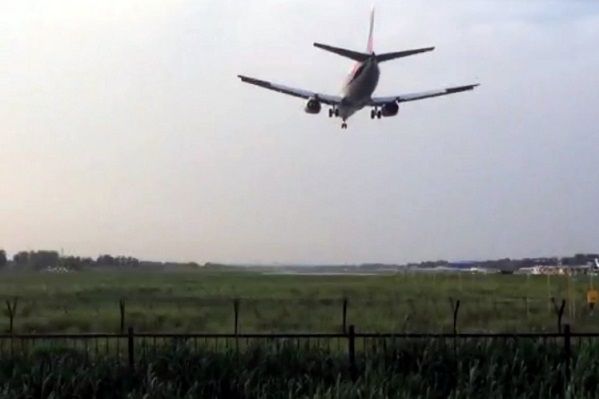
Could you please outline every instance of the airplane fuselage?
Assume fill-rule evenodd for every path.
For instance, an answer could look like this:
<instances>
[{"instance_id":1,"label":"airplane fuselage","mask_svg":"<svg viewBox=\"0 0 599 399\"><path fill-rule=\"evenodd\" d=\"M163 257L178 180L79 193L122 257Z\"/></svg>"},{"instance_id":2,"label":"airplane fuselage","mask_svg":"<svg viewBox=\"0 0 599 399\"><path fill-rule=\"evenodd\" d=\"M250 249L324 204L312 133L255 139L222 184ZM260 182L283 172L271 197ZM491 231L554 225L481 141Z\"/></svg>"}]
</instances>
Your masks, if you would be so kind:
<instances>
[{"instance_id":1,"label":"airplane fuselage","mask_svg":"<svg viewBox=\"0 0 599 399\"><path fill-rule=\"evenodd\" d=\"M380 70L376 58L373 56L365 61L356 64L352 72L348 77L342 91L342 98L341 102L338 106L339 114L343 121L347 120L350 116L361 109L369 103L373 94L377 87L380 75Z\"/></svg>"}]
</instances>

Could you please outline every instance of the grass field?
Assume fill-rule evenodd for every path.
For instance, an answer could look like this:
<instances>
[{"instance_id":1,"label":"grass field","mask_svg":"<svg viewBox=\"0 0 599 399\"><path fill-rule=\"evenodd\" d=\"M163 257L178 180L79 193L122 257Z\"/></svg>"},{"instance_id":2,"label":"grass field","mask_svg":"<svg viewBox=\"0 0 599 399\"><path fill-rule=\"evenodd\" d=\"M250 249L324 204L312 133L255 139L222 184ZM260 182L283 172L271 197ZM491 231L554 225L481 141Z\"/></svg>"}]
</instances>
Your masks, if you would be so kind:
<instances>
[{"instance_id":1,"label":"grass field","mask_svg":"<svg viewBox=\"0 0 599 399\"><path fill-rule=\"evenodd\" d=\"M348 324L355 324L359 331L383 331L436 332L452 330L452 311L450 299L460 299L461 305L458 316L459 332L490 331L556 331L556 316L548 298L552 296L559 300L572 298L565 308L564 321L572 324L574 331L599 331L599 314L590 311L585 302L585 293L589 286L588 277L571 278L552 276L482 275L403 274L374 276L323 276L265 275L254 272L229 272L204 270L189 272L105 272L91 271L62 274L38 273L0 273L0 295L4 300L19 296L14 327L15 332L117 332L120 325L119 299L125 299L126 326L134 326L137 331L167 332L233 332L233 298L240 298L239 332L339 332L342 324L342 299L348 298ZM0 323L0 328L6 332L9 324L6 307Z\"/></svg>"}]
</instances>

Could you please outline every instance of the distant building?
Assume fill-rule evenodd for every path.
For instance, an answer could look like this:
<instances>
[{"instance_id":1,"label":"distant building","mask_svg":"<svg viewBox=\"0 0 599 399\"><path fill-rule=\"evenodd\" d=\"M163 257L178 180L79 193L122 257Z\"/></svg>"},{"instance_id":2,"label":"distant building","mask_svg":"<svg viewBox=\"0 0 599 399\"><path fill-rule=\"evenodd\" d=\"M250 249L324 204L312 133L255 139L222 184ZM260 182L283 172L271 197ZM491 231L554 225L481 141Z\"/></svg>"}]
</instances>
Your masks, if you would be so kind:
<instances>
[{"instance_id":1,"label":"distant building","mask_svg":"<svg viewBox=\"0 0 599 399\"><path fill-rule=\"evenodd\" d=\"M593 274L599 272L599 264L588 263L584 265L557 265L552 266L540 265L536 265L532 267L526 267L516 270L516 274L545 275L580 275Z\"/></svg>"},{"instance_id":2,"label":"distant building","mask_svg":"<svg viewBox=\"0 0 599 399\"><path fill-rule=\"evenodd\" d=\"M42 270L43 272L54 273L67 273L71 271L65 267L61 266L56 266L54 267L48 267Z\"/></svg>"}]
</instances>

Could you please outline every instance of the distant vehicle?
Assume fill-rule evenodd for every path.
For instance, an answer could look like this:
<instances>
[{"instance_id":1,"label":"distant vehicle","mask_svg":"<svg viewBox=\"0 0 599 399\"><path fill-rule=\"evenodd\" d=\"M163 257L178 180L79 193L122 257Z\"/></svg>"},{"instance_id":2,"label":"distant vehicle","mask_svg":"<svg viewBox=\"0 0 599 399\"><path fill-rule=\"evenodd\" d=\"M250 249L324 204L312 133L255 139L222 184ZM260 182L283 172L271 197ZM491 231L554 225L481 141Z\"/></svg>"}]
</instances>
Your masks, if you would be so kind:
<instances>
[{"instance_id":1,"label":"distant vehicle","mask_svg":"<svg viewBox=\"0 0 599 399\"><path fill-rule=\"evenodd\" d=\"M283 85L241 75L237 76L244 82L285 94L308 100L305 107L305 112L312 114L319 114L323 104L330 106L329 111L329 117L338 117L342 119L341 129L347 129L346 121L355 113L365 107L371 107L371 119L395 116L399 110L399 103L446 95L471 90L480 84L473 84L423 92L381 97L371 97L378 84L380 74L379 63L424 52L432 51L435 47L430 47L387 53L375 54L373 47L374 8L371 13L369 36L366 52L359 52L314 42L315 47L352 59L356 62L343 87L341 96L323 94L306 90L293 88Z\"/></svg>"}]
</instances>

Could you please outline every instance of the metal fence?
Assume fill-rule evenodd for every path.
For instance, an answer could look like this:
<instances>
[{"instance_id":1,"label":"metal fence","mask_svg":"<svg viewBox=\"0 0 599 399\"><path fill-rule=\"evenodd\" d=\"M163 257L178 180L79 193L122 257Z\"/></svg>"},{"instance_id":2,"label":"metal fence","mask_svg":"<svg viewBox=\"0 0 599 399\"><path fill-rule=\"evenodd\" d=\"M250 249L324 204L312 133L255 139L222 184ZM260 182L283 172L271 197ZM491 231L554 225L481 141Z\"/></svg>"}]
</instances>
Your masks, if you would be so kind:
<instances>
[{"instance_id":1,"label":"metal fence","mask_svg":"<svg viewBox=\"0 0 599 399\"><path fill-rule=\"evenodd\" d=\"M133 369L139 356L143 358L172 347L184 345L188 349L215 351L242 351L257 345L273 347L286 345L303 349L315 349L346 356L351 373L355 375L358 363L378 354L384 353L396 343L411 340L440 340L456 348L462 343L470 341L499 340L536 340L548 344L558 345L563 352L564 362L569 362L572 356L572 346L584 341L595 342L599 337L599 333L571 333L570 325L565 324L562 333L521 333L481 334L454 333L440 334L418 333L357 333L354 326L350 325L346 333L296 334L178 334L156 333L136 333L132 327L124 334L0 334L0 356L28 356L40 348L59 348L70 351L86 358L104 356L113 358Z\"/></svg>"}]
</instances>

